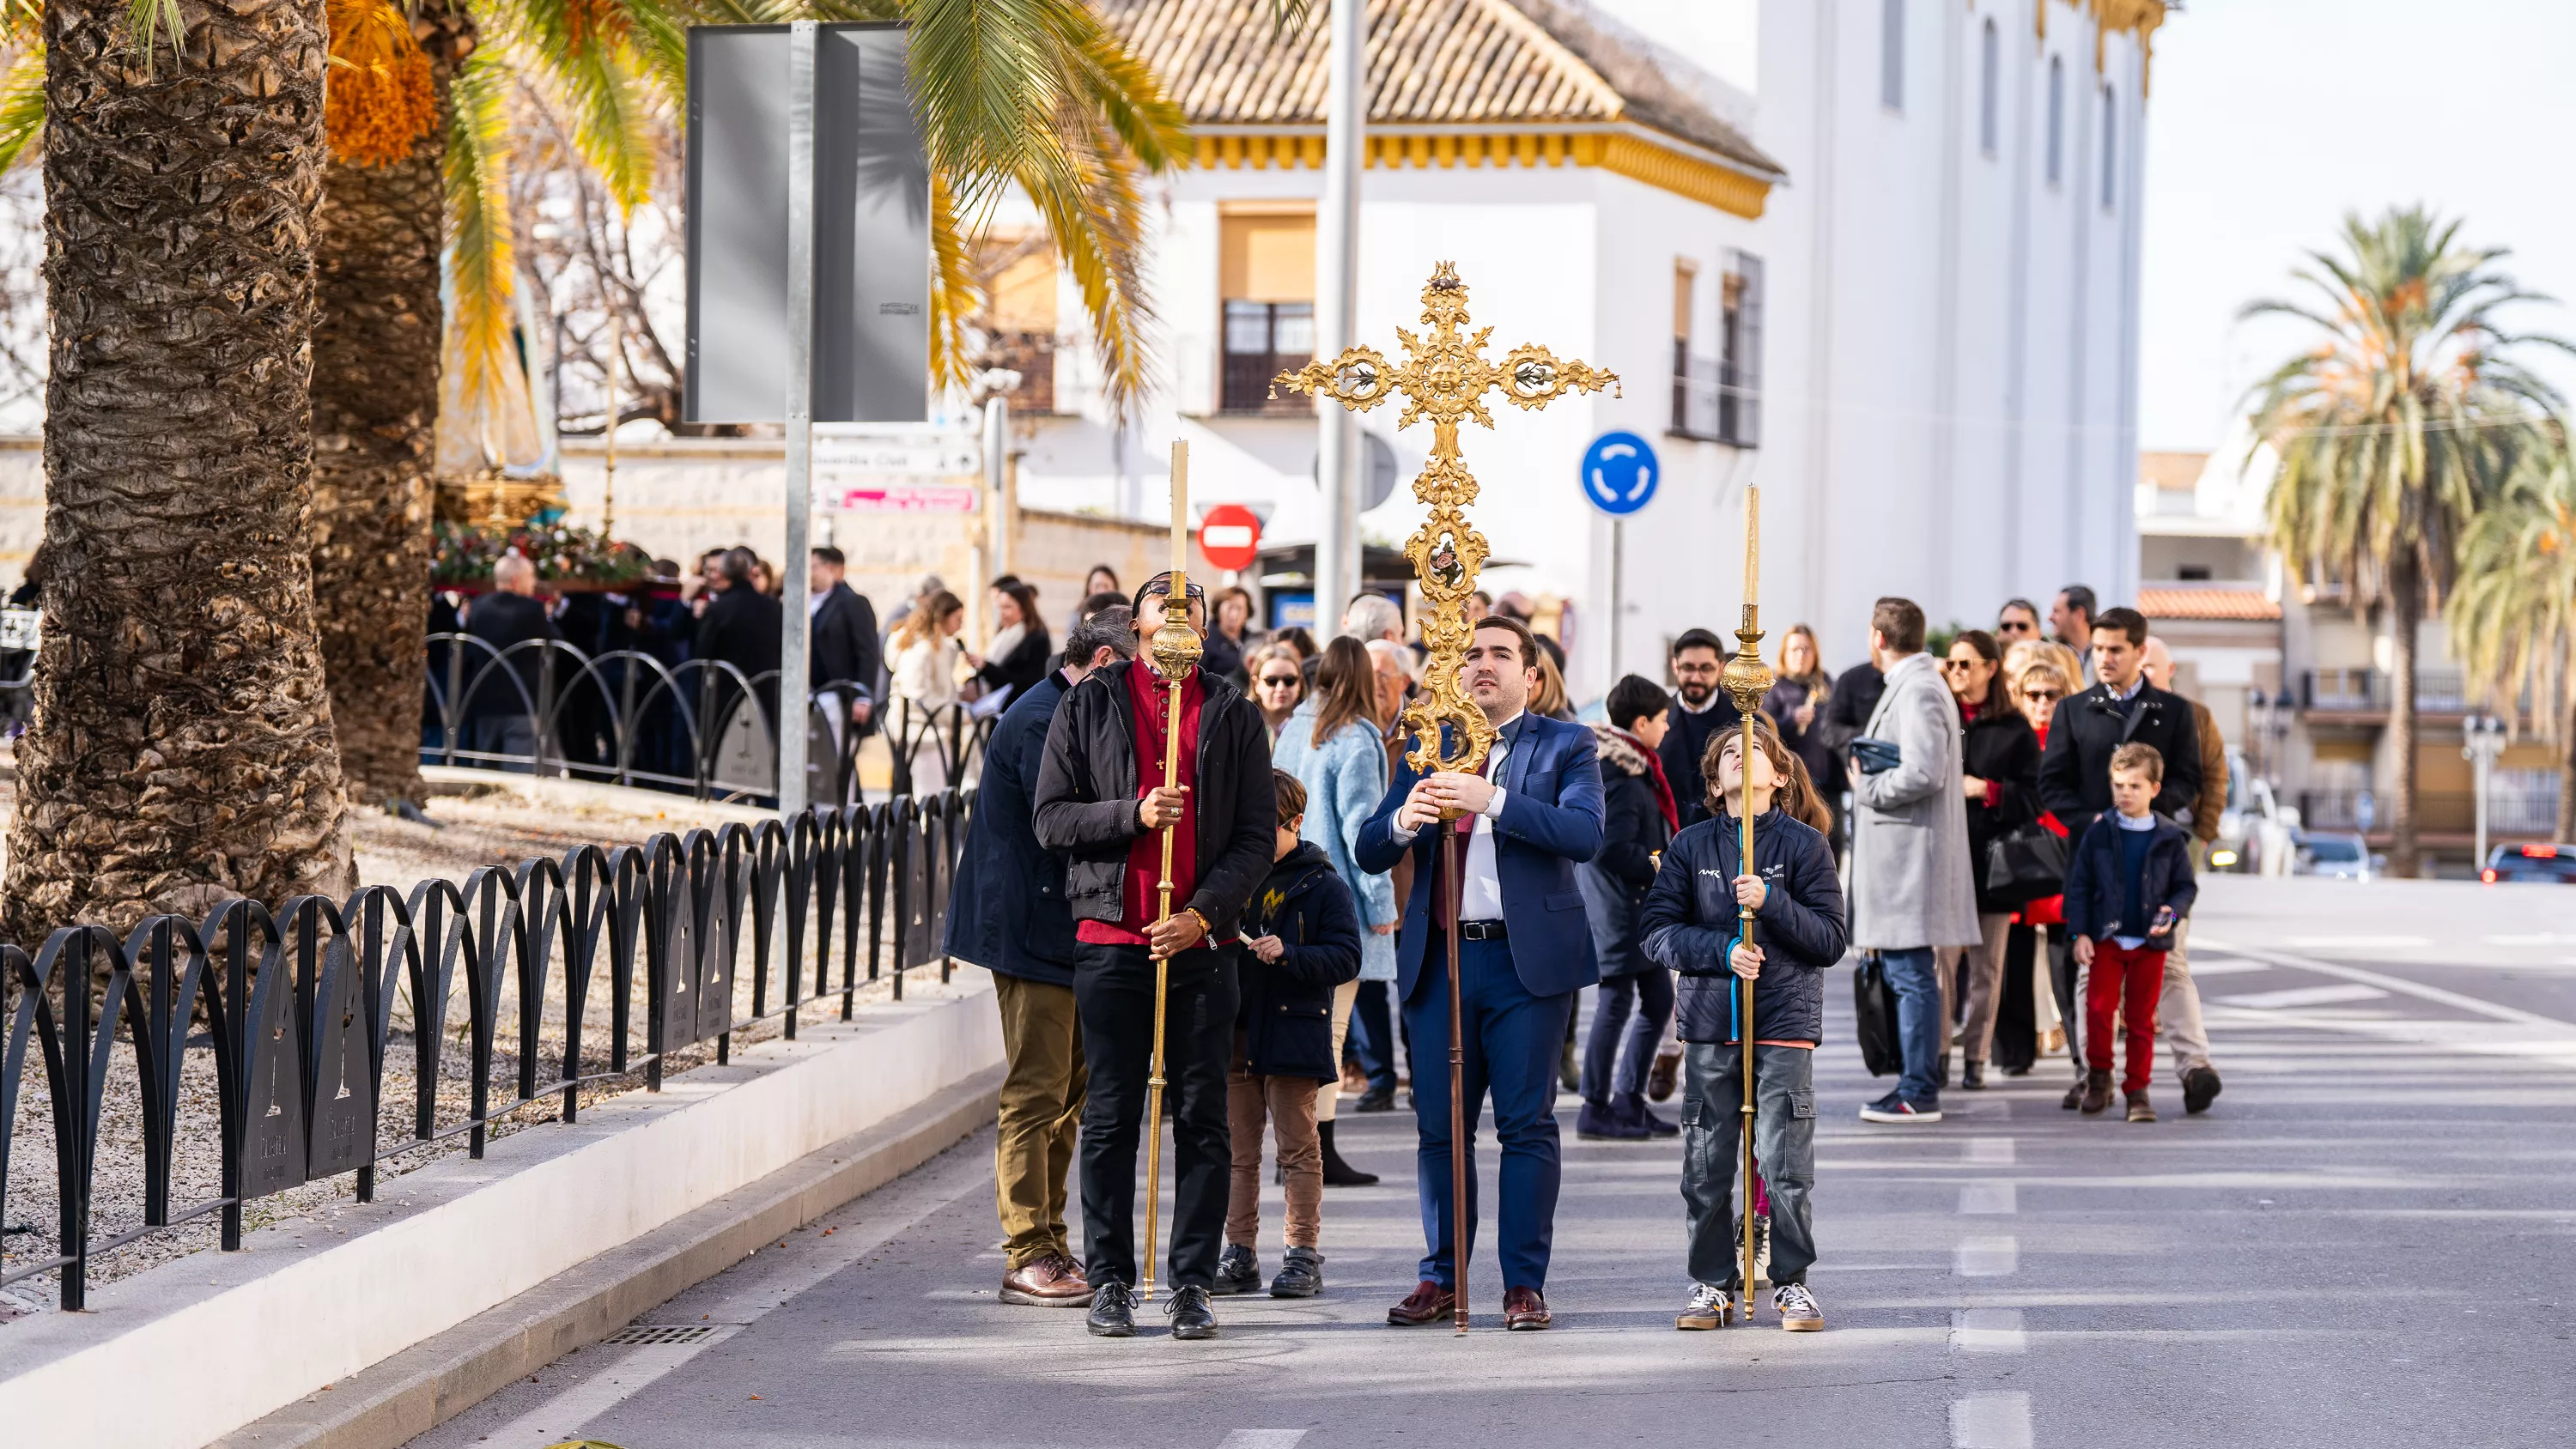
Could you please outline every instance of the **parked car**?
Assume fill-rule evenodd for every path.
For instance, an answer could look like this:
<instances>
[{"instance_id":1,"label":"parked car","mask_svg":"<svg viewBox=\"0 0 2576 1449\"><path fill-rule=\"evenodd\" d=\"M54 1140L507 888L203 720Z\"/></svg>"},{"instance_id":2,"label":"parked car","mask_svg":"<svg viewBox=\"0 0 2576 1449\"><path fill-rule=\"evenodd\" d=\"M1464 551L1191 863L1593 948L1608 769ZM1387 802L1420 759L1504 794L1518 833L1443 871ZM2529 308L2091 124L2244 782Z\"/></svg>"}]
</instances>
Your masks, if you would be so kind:
<instances>
[{"instance_id":1,"label":"parked car","mask_svg":"<svg viewBox=\"0 0 2576 1449\"><path fill-rule=\"evenodd\" d=\"M2539 883L2576 884L2576 844L2529 844L2494 847L2481 873L2481 880L2487 883Z\"/></svg>"},{"instance_id":2,"label":"parked car","mask_svg":"<svg viewBox=\"0 0 2576 1449\"><path fill-rule=\"evenodd\" d=\"M2362 881L2376 879L2382 870L2383 860L2370 854L2364 837L2358 834L2301 831L2293 837L2294 856L2290 873Z\"/></svg>"}]
</instances>

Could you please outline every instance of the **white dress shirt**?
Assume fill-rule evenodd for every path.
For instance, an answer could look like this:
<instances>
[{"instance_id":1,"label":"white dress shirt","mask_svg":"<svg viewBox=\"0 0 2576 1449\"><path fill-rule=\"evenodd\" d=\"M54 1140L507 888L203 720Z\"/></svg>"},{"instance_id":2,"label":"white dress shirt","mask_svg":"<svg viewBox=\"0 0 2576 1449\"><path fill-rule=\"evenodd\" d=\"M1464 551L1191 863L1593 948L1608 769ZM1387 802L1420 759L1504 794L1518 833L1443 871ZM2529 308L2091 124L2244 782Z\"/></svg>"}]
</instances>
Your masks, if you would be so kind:
<instances>
[{"instance_id":1,"label":"white dress shirt","mask_svg":"<svg viewBox=\"0 0 2576 1449\"><path fill-rule=\"evenodd\" d=\"M1505 915L1497 871L1493 830L1503 810L1507 791L1497 782L1487 807L1476 818L1465 857L1465 872L1459 917L1463 921L1501 920ZM1489 751L1485 777L1499 782L1508 756L1511 727L1521 716L1517 713L1499 727L1497 740ZM1419 833L1396 826L1390 832L1398 846L1409 846ZM1440 916L1435 897L1433 920L1435 925ZM1440 889L1435 865L1433 890Z\"/></svg>"}]
</instances>

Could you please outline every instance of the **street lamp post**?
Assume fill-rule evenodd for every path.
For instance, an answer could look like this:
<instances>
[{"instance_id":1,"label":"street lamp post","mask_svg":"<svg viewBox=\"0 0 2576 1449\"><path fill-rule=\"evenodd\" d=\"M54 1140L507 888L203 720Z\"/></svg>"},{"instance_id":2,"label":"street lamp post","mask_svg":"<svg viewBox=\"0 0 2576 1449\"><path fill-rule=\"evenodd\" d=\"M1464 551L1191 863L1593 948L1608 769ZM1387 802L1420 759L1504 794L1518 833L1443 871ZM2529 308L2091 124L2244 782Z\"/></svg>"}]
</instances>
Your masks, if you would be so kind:
<instances>
[{"instance_id":1,"label":"street lamp post","mask_svg":"<svg viewBox=\"0 0 2576 1449\"><path fill-rule=\"evenodd\" d=\"M2489 778L2493 764L2505 748L2507 727L2503 720L2493 715L2481 713L2468 716L2463 722L2463 757L2473 763L2475 839L2475 866L2483 868L2487 860L2489 845Z\"/></svg>"}]
</instances>

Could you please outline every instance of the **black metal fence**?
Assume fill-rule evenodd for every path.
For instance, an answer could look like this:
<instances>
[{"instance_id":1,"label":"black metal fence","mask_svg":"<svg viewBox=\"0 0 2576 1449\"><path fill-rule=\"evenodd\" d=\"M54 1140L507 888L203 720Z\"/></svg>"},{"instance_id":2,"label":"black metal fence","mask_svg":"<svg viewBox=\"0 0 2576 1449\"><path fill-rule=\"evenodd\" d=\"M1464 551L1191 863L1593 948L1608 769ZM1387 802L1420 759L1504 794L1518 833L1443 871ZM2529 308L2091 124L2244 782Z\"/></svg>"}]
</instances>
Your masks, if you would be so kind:
<instances>
[{"instance_id":1,"label":"black metal fence","mask_svg":"<svg viewBox=\"0 0 2576 1449\"><path fill-rule=\"evenodd\" d=\"M724 661L690 660L672 666L641 650L589 653L559 640L529 640L502 649L468 633L430 634L421 757L424 764L463 765L689 793L699 799L762 799L776 795L779 675L775 669L751 675ZM912 794L915 775L929 775L943 787L971 776L993 725L958 704L925 710L907 699L881 703L872 724L883 733L892 759L894 795ZM819 682L808 697L810 799L854 802L858 748L866 731L849 723L861 685L840 680Z\"/></svg>"},{"instance_id":2,"label":"black metal fence","mask_svg":"<svg viewBox=\"0 0 2576 1449\"><path fill-rule=\"evenodd\" d=\"M61 1308L81 1309L94 1257L209 1214L221 1214L221 1247L240 1247L244 1204L313 1181L353 1174L357 1200L372 1201L378 1165L461 1133L478 1158L494 1123L530 1108L575 1121L583 1089L626 1078L656 1090L672 1053L711 1040L717 1061L728 1058L733 1033L774 1017L791 1039L806 1008L835 1004L846 1021L859 985L889 973L899 999L906 969L938 963L950 883L973 795L955 790L868 807L816 807L788 823L734 824L473 871L464 881L361 889L344 903L307 895L270 911L246 899L226 902L202 920L151 916L121 939L97 926L59 929L35 954L0 945L0 1225L10 1225L21 1097L32 1080L48 1097L57 1222L49 1254L0 1263L0 1285L57 1272ZM145 1185L137 1223L93 1221L103 1118L112 1092L130 1092ZM172 1203L174 1157L211 1148L220 1154L220 1190L206 1201ZM437 1086L452 1075L460 1052L471 1091L463 1113L441 1112ZM387 1101L388 1066L409 1067L410 1101ZM192 1140L182 1122L212 1120L212 1141ZM32 1225L3 1242L36 1241Z\"/></svg>"}]
</instances>

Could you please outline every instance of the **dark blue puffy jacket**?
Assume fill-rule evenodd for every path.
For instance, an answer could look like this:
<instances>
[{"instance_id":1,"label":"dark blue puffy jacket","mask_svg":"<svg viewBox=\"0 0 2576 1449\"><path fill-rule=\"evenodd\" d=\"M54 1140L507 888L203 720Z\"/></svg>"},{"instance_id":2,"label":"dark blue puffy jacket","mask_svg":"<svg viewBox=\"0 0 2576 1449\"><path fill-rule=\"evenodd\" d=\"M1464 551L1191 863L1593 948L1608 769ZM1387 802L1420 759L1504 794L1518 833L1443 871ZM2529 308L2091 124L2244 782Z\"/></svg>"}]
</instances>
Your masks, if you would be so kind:
<instances>
[{"instance_id":1,"label":"dark blue puffy jacket","mask_svg":"<svg viewBox=\"0 0 2576 1449\"><path fill-rule=\"evenodd\" d=\"M1301 842L1296 850L1277 863L1246 905L1239 928L1244 939L1276 934L1285 948L1278 962L1263 963L1247 944L1238 949L1239 1029L1244 1033L1249 1070L1260 1076L1307 1076L1324 1083L1340 1075L1331 1048L1331 1006L1336 987L1357 979L1361 954L1360 924L1354 898L1324 851L1312 842Z\"/></svg>"},{"instance_id":2,"label":"dark blue puffy jacket","mask_svg":"<svg viewBox=\"0 0 2576 1449\"><path fill-rule=\"evenodd\" d=\"M1841 960L1849 938L1844 898L1825 836L1774 808L1755 819L1755 858L1769 891L1756 917L1757 939L1767 958L1753 994L1757 1040L1822 1042L1824 1021L1822 973ZM1678 1035L1687 1042L1723 1042L1735 1040L1729 955L1739 931L1732 879L1739 873L1738 826L1722 815L1687 827L1668 844L1642 911L1640 926L1646 955L1678 973Z\"/></svg>"}]
</instances>

